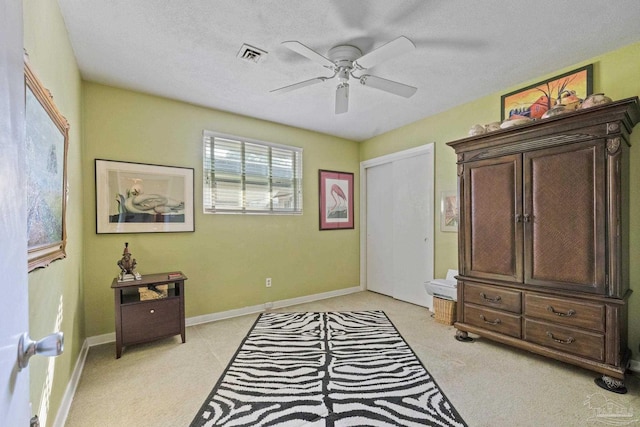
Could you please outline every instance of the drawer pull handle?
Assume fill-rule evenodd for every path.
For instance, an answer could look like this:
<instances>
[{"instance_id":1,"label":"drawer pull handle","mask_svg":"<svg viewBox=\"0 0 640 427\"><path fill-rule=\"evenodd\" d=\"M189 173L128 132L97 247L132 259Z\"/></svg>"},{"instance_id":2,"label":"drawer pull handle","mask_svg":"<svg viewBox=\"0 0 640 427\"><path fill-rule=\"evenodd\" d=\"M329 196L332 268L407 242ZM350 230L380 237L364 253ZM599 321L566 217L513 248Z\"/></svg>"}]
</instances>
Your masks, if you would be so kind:
<instances>
[{"instance_id":1,"label":"drawer pull handle","mask_svg":"<svg viewBox=\"0 0 640 427\"><path fill-rule=\"evenodd\" d=\"M154 314L155 312L154 308L153 310L152 308L150 311L151 314Z\"/></svg>"},{"instance_id":2,"label":"drawer pull handle","mask_svg":"<svg viewBox=\"0 0 640 427\"><path fill-rule=\"evenodd\" d=\"M555 338L551 332L547 331L546 334L554 341L561 344L570 344L574 342L576 340L572 337L570 337L566 340L563 340Z\"/></svg>"},{"instance_id":3,"label":"drawer pull handle","mask_svg":"<svg viewBox=\"0 0 640 427\"><path fill-rule=\"evenodd\" d=\"M482 320L486 323L492 325L497 325L501 324L501 321L498 317L496 320L492 321L487 320L485 316L481 314L480 316L481 320Z\"/></svg>"},{"instance_id":4,"label":"drawer pull handle","mask_svg":"<svg viewBox=\"0 0 640 427\"><path fill-rule=\"evenodd\" d=\"M482 299L489 302L496 303L501 301L501 296L499 296L499 295L494 298L487 297L484 293L481 292L480 295Z\"/></svg>"},{"instance_id":5,"label":"drawer pull handle","mask_svg":"<svg viewBox=\"0 0 640 427\"><path fill-rule=\"evenodd\" d=\"M555 310L551 305L547 306L547 310L552 313L558 316L565 317L570 317L576 314L576 311L572 309L569 309L566 313L555 311Z\"/></svg>"}]
</instances>

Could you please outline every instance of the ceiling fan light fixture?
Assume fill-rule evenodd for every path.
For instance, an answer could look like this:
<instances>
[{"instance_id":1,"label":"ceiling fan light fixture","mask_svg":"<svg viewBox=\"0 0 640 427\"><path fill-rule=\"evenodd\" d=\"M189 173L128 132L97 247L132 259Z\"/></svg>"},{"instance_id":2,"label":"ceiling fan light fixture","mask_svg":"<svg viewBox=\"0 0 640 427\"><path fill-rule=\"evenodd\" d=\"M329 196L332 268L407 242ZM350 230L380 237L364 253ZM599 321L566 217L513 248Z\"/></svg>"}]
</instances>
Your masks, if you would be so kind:
<instances>
[{"instance_id":1,"label":"ceiling fan light fixture","mask_svg":"<svg viewBox=\"0 0 640 427\"><path fill-rule=\"evenodd\" d=\"M335 114L342 114L347 112L348 110L349 87L349 83L343 82L345 83L340 83L337 87L336 91Z\"/></svg>"},{"instance_id":2,"label":"ceiling fan light fixture","mask_svg":"<svg viewBox=\"0 0 640 427\"><path fill-rule=\"evenodd\" d=\"M340 67L337 72L337 76L340 82L343 83L347 83L349 79L350 73L350 69L346 67Z\"/></svg>"}]
</instances>

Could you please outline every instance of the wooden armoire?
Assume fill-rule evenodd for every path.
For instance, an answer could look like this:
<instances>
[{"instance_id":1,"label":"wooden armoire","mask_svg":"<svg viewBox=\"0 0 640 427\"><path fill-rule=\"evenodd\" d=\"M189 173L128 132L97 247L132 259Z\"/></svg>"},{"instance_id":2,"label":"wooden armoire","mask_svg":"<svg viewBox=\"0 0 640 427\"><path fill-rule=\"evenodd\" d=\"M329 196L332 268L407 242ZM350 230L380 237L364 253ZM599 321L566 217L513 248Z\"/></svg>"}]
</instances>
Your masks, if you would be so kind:
<instances>
[{"instance_id":1,"label":"wooden armoire","mask_svg":"<svg viewBox=\"0 0 640 427\"><path fill-rule=\"evenodd\" d=\"M627 344L627 301L631 293L629 286L629 135L640 118L639 100L634 97L448 143L457 153L458 194L460 207L458 301L456 326L458 339L462 341L471 333L595 371L603 375L595 380L599 385L617 392L625 392L624 375L630 356Z\"/></svg>"}]
</instances>

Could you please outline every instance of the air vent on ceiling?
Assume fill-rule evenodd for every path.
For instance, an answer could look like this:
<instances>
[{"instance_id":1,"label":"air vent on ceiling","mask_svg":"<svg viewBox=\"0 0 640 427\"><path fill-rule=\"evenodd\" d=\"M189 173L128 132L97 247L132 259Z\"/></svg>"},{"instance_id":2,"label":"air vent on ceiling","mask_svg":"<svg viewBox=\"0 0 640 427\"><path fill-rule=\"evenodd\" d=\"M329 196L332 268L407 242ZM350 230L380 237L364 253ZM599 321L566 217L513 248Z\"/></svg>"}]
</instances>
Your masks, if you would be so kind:
<instances>
[{"instance_id":1,"label":"air vent on ceiling","mask_svg":"<svg viewBox=\"0 0 640 427\"><path fill-rule=\"evenodd\" d=\"M247 44L243 44L240 50L236 56L241 59L249 62L258 63L265 60L267 53L266 51L260 49Z\"/></svg>"}]
</instances>

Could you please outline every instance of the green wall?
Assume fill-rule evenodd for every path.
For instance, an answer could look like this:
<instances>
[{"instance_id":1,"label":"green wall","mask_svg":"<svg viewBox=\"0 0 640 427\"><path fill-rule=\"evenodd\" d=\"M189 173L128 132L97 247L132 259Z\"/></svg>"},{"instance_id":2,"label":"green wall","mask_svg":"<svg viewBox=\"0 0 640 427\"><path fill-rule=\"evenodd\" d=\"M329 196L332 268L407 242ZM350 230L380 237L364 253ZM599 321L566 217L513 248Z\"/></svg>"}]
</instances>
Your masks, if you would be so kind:
<instances>
[{"instance_id":1,"label":"green wall","mask_svg":"<svg viewBox=\"0 0 640 427\"><path fill-rule=\"evenodd\" d=\"M457 181L454 150L446 145L447 142L465 137L470 127L475 124L484 124L500 120L500 99L501 95L536 82L590 63L594 63L594 93L603 92L615 100L636 96L640 96L640 42L577 64L573 64L546 76L541 76L449 110L371 139L360 145L360 157L362 161L431 142L435 142L435 191L436 197L441 191L456 190ZM639 361L638 348L640 341L640 295L640 232L640 192L631 190L630 199L630 284L634 292L629 301L629 340L634 359ZM444 277L448 268L454 268L457 264L457 233L439 233L439 217L435 217L435 277ZM640 182L640 124L631 136L630 179L632 184ZM435 202L435 212L439 213L439 197Z\"/></svg>"},{"instance_id":2,"label":"green wall","mask_svg":"<svg viewBox=\"0 0 640 427\"><path fill-rule=\"evenodd\" d=\"M117 272L116 261L120 258L124 242L128 242L142 273L182 269L188 274L186 315L192 317L359 285L359 237L358 220L354 230L318 231L318 168L355 172L358 191L358 162L435 141L436 169L435 194L456 188L455 155L445 143L465 136L471 124L497 121L500 95L539 80L588 63L595 63L595 90L617 99L640 95L640 42L592 59L534 79L360 143L133 92L81 81L57 2L24 1L25 46L32 67L54 97L55 103L71 124L68 164L69 192L67 214L68 239L67 258L29 274L30 332L36 339L52 332L62 300L62 329L65 334L65 353L56 359L34 358L30 366L32 403L36 414L42 402L48 405L46 425L52 425L85 338L114 331L113 297L109 284ZM202 210L201 136L204 129L304 147L304 215L298 216L203 215ZM94 158L191 167L195 172L195 233L155 234L95 235ZM634 192L630 195L631 215L631 286L635 291L630 300L629 337L635 360L639 360L640 322L640 267L640 256L640 193ZM438 232L439 218L435 218L436 242L435 276L442 276L457 263L457 234ZM640 148L631 149L631 182L640 182ZM632 143L640 143L640 126L632 136ZM274 285L267 290L263 278L272 276ZM42 391L47 383L52 383L50 395ZM358 214L358 198L356 194L356 218Z\"/></svg>"},{"instance_id":3,"label":"green wall","mask_svg":"<svg viewBox=\"0 0 640 427\"><path fill-rule=\"evenodd\" d=\"M29 63L43 84L51 93L57 107L70 123L70 134L67 166L68 192L66 219L68 240L66 248L67 258L53 263L47 268L35 270L29 274L29 306L30 336L37 340L53 332L60 305L62 318L61 329L65 334L64 352L61 356L54 358L33 357L30 363L31 400L34 414L39 414L43 426L52 424L56 415L83 343L86 339L82 282L83 242L83 223L85 216L82 189L83 176L81 171L82 133L81 106L81 80L63 21L55 1L24 0L24 45L29 57Z\"/></svg>"},{"instance_id":4,"label":"green wall","mask_svg":"<svg viewBox=\"0 0 640 427\"><path fill-rule=\"evenodd\" d=\"M358 173L359 164L359 143L303 130L92 83L85 82L83 86L84 120L83 157L85 209L84 213L85 259L84 285L87 336L114 332L113 295L109 285L119 270L115 263L121 258L124 242L128 242L141 274L181 270L190 278L186 283L186 316L191 317L336 290L359 285L359 230L318 231L318 168ZM296 146L303 148L303 216L202 214L202 130L209 130ZM116 234L95 234L95 205L94 162L96 158L194 168L195 175L195 233ZM273 286L267 289L264 282L267 277L273 278Z\"/></svg>"}]
</instances>

